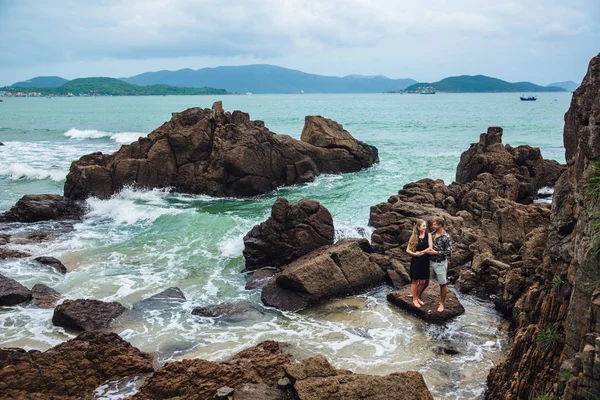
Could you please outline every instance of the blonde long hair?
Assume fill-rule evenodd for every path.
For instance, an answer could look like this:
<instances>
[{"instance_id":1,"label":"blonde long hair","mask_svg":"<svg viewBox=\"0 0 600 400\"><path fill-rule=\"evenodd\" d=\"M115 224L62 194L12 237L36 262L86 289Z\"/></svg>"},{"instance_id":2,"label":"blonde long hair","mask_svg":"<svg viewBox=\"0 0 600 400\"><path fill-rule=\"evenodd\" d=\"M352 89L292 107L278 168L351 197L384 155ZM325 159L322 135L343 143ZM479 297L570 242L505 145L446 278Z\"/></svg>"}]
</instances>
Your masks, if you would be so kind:
<instances>
[{"instance_id":1,"label":"blonde long hair","mask_svg":"<svg viewBox=\"0 0 600 400\"><path fill-rule=\"evenodd\" d=\"M415 225L413 229L412 234L409 240L408 245L409 250L415 252L417 247L419 236L420 235L419 228L423 223L427 222L421 219L417 219ZM427 234L427 231L424 233Z\"/></svg>"}]
</instances>

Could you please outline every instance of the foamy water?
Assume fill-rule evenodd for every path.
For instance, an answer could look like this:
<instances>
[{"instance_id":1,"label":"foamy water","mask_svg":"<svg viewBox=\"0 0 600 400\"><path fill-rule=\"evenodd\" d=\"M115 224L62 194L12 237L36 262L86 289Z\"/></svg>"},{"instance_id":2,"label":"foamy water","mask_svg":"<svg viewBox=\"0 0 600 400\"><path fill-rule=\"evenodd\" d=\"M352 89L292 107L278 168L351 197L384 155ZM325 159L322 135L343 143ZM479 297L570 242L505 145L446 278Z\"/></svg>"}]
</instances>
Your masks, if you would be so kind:
<instances>
[{"instance_id":1,"label":"foamy water","mask_svg":"<svg viewBox=\"0 0 600 400\"><path fill-rule=\"evenodd\" d=\"M120 302L128 308L138 301L173 286L181 288L187 299L180 308L172 310L146 310L121 321L115 331L143 351L155 352L160 361L190 357L221 359L268 338L288 342L300 356L322 353L337 367L375 375L416 369L422 373L437 399L473 399L483 393L488 370L502 360L507 348L506 324L490 304L459 294L467 313L443 327L428 325L386 303L387 287L376 288L365 294L331 302L297 314L262 307L261 318L232 324L191 316L192 308L229 301L250 301L261 306L259 291L244 290L243 236L256 224L265 220L276 197L283 196L293 203L304 197L318 200L333 213L336 240L360 237L370 239L373 230L368 224L370 207L386 200L406 183L426 177L452 181L461 152L490 125L505 126L505 143L541 146L544 157L562 158L562 116L568 106L569 96L552 103L542 101L525 105L511 95L455 95L415 96L371 95L275 96L230 96L225 98L187 96L78 99L23 99L19 102L5 101L0 119L0 171L0 210L7 210L20 196L30 193L60 193L72 161L95 150L110 153L170 119L170 113L198 104L208 108L214 100L224 100L225 108L247 110L253 119L262 119L273 132L299 137L305 115L320 114L338 121L357 138L379 147L381 163L373 168L353 174L320 177L311 183L277 190L267 195L249 199L225 199L171 193L167 190L125 190L106 200L88 199L88 216L70 228L61 222L0 225L2 233L21 235L37 231L55 232L55 239L45 243L10 244L10 248L59 258L69 270L65 276L28 258L0 261L0 273L31 287L40 281L62 293L64 299L90 298ZM45 350L75 335L51 324L52 311L26 306L0 308L0 345ZM97 398L122 398L135 391L135 383L127 381L110 383L97 389ZM447 348L459 351L456 355L444 354Z\"/></svg>"}]
</instances>

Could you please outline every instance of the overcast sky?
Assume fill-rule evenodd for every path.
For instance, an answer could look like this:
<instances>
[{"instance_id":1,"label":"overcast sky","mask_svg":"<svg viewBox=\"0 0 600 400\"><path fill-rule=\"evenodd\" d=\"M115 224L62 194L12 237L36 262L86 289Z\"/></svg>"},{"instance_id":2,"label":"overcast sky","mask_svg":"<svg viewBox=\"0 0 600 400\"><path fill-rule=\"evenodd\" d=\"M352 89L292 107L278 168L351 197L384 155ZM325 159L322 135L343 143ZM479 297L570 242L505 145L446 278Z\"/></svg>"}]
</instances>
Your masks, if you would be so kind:
<instances>
[{"instance_id":1,"label":"overcast sky","mask_svg":"<svg viewBox=\"0 0 600 400\"><path fill-rule=\"evenodd\" d=\"M435 81L448 76L484 74L511 81L529 81L545 85L551 82L569 80L580 82L592 57L600 52L600 0L489 0L243 0L235 1L175 0L59 0L0 0L0 86L42 75L57 75L68 79L93 76L125 77L149 71L267 63L314 73L339 76L351 74L384 75L393 78L412 78L419 81Z\"/></svg>"}]
</instances>

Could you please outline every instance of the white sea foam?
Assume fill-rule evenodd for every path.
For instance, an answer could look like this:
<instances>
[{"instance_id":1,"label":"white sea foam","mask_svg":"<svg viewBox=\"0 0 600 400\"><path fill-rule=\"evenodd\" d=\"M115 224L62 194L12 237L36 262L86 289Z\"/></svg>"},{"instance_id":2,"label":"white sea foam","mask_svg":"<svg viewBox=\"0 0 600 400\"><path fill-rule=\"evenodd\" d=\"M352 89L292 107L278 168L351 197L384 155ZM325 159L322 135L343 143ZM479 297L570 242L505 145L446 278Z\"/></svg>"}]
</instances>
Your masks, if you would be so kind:
<instances>
[{"instance_id":1,"label":"white sea foam","mask_svg":"<svg viewBox=\"0 0 600 400\"><path fill-rule=\"evenodd\" d=\"M334 221L335 233L335 242L342 239L359 238L364 238L370 241L374 228L369 226L351 226L341 223Z\"/></svg>"},{"instance_id":2,"label":"white sea foam","mask_svg":"<svg viewBox=\"0 0 600 400\"><path fill-rule=\"evenodd\" d=\"M117 143L130 143L137 140L139 137L146 136L146 133L136 132L117 132L119 133L101 131L95 130L81 130L73 128L63 134L66 136L73 139L92 139L109 138Z\"/></svg>"},{"instance_id":3,"label":"white sea foam","mask_svg":"<svg viewBox=\"0 0 600 400\"><path fill-rule=\"evenodd\" d=\"M25 164L15 163L5 167L0 168L0 175L7 177L13 180L18 180L22 179L29 180L39 180L50 179L57 182L64 180L67 174L66 171L50 169L36 168Z\"/></svg>"}]
</instances>

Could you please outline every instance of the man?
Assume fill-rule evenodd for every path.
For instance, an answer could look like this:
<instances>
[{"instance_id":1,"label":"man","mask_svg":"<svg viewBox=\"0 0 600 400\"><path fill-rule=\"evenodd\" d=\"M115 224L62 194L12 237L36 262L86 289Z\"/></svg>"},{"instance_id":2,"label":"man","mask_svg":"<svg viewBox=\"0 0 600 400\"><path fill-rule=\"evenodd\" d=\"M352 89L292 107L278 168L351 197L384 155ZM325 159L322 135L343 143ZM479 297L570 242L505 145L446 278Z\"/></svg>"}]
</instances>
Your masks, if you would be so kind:
<instances>
[{"instance_id":1,"label":"man","mask_svg":"<svg viewBox=\"0 0 600 400\"><path fill-rule=\"evenodd\" d=\"M430 257L430 279L436 279L440 286L440 304L437 312L443 312L444 310L445 301L448 290L447 285L447 279L448 259L451 254L453 244L451 239L445 230L445 221L443 217L439 216L434 218L432 225L434 231L433 240L433 249L426 250Z\"/></svg>"}]
</instances>

